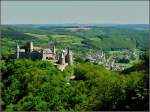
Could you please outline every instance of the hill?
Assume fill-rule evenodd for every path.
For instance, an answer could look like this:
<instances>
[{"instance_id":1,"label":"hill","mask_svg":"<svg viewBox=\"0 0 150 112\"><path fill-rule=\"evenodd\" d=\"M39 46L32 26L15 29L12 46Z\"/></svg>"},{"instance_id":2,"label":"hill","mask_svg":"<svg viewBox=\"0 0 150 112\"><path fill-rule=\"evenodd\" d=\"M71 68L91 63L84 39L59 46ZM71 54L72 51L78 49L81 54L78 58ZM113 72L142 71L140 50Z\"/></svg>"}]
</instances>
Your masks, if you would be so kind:
<instances>
[{"instance_id":1,"label":"hill","mask_svg":"<svg viewBox=\"0 0 150 112\"><path fill-rule=\"evenodd\" d=\"M115 110L148 110L149 105L148 104L148 71L145 71L145 68L138 70L133 69L129 72L125 74L121 73L113 72L109 71L104 68L100 66L88 63L82 63L69 67L62 72L56 69L50 62L44 61L39 61L23 60L15 60L10 62L3 60L0 63L0 68L2 72L1 76L2 78L1 86L2 90L2 98L1 100L2 110L9 111L82 111L86 111ZM75 80L69 80L69 77L73 75L75 76ZM146 69L148 68L146 64Z\"/></svg>"},{"instance_id":2,"label":"hill","mask_svg":"<svg viewBox=\"0 0 150 112\"><path fill-rule=\"evenodd\" d=\"M66 35L66 37L65 38L69 39L67 44L70 44L74 49L76 44L74 44L70 41L69 40L73 38L69 38L73 36L74 40L81 40L77 43L79 47L83 47L95 49L112 50L124 49L137 48L143 50L146 48L148 48L148 30L137 30L133 28L148 28L145 26L146 27L139 25L119 25L106 27L94 26L84 26L83 28L80 26L60 26L38 25L40 26L36 25L10 25L6 26L3 26L2 29L2 38L10 38L13 40L36 40L46 44L47 41L52 41L57 40L60 44L63 42L63 38L59 38L59 35ZM35 35L33 34L43 35L45 35L49 37L46 41L44 39L46 38L41 37L40 39L34 36ZM49 38L53 35L58 35L58 36L54 38ZM34 35L26 35L29 33Z\"/></svg>"},{"instance_id":3,"label":"hill","mask_svg":"<svg viewBox=\"0 0 150 112\"><path fill-rule=\"evenodd\" d=\"M10 27L6 28L2 28L1 30L2 34L1 32L1 38L6 38L14 40L31 40L35 37L29 36L21 32L17 31L12 28L8 28Z\"/></svg>"}]
</instances>

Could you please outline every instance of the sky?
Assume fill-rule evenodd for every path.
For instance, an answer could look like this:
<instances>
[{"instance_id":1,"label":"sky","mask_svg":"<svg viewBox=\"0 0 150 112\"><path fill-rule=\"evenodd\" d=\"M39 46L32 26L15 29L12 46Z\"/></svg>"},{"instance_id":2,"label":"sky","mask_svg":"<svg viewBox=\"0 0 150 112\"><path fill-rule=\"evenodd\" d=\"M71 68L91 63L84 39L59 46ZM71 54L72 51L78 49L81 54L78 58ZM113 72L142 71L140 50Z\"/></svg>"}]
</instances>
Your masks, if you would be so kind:
<instances>
[{"instance_id":1,"label":"sky","mask_svg":"<svg viewBox=\"0 0 150 112\"><path fill-rule=\"evenodd\" d=\"M149 22L149 1L2 1L1 4L1 24L148 24Z\"/></svg>"}]
</instances>

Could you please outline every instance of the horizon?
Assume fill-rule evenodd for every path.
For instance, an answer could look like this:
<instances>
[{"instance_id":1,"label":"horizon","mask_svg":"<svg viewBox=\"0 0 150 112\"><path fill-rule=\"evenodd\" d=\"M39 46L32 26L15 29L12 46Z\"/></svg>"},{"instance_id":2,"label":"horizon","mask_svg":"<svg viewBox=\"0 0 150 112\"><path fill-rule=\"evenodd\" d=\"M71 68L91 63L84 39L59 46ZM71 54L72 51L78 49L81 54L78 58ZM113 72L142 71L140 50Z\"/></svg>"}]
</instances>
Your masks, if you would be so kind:
<instances>
[{"instance_id":1,"label":"horizon","mask_svg":"<svg viewBox=\"0 0 150 112\"><path fill-rule=\"evenodd\" d=\"M148 6L149 1L85 1L87 2L81 1L2 1L1 14L1 24L149 24L149 4Z\"/></svg>"},{"instance_id":2,"label":"horizon","mask_svg":"<svg viewBox=\"0 0 150 112\"><path fill-rule=\"evenodd\" d=\"M13 24L0 24L3 25L149 25L149 23L119 23L121 24L117 23L107 23L109 24L105 23L107 24L99 23L59 23L61 24L57 23L53 23L41 24L36 23L38 24L34 23L36 24L24 24L18 23L20 24L15 24L11 23Z\"/></svg>"}]
</instances>

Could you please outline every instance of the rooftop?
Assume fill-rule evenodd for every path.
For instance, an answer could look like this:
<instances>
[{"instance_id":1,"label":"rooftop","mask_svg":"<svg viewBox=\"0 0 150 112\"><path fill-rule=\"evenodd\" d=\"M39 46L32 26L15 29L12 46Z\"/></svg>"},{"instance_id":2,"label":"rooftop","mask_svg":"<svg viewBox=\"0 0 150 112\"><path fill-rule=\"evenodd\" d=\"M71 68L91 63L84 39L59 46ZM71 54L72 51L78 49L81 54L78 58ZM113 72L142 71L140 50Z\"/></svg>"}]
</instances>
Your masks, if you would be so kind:
<instances>
[{"instance_id":1,"label":"rooftop","mask_svg":"<svg viewBox=\"0 0 150 112\"><path fill-rule=\"evenodd\" d=\"M49 48L44 48L43 51L43 53L52 53L52 50Z\"/></svg>"}]
</instances>

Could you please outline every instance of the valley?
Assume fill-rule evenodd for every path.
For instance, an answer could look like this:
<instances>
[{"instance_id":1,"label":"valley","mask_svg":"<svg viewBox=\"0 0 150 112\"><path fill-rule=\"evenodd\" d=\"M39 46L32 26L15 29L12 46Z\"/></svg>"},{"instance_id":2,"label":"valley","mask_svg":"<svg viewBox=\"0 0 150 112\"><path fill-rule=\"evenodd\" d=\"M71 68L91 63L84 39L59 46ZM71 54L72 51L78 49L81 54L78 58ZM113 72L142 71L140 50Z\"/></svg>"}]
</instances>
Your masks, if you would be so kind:
<instances>
[{"instance_id":1,"label":"valley","mask_svg":"<svg viewBox=\"0 0 150 112\"><path fill-rule=\"evenodd\" d=\"M120 111L125 110L127 111L148 110L149 106L149 62L149 55L148 48L149 34L147 25L70 25L1 25L1 59L0 63L1 75L1 81L0 83L2 91L0 102L3 111L113 111ZM32 59L32 54L37 58ZM10 57L15 54L15 58ZM41 57L36 56L37 53ZM64 52L68 50L67 54ZM25 57L21 56L22 53Z\"/></svg>"}]
</instances>

